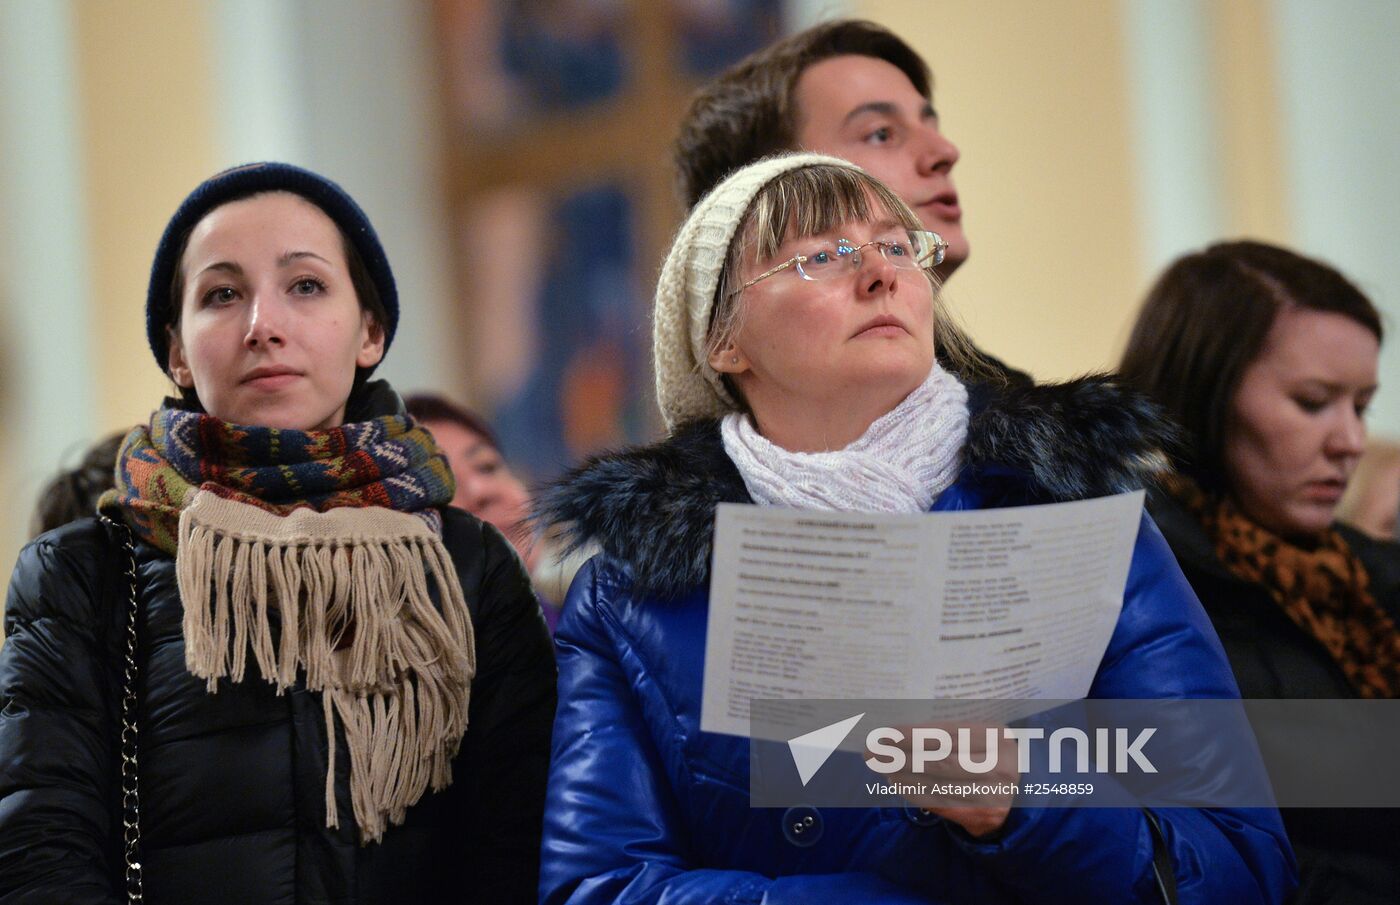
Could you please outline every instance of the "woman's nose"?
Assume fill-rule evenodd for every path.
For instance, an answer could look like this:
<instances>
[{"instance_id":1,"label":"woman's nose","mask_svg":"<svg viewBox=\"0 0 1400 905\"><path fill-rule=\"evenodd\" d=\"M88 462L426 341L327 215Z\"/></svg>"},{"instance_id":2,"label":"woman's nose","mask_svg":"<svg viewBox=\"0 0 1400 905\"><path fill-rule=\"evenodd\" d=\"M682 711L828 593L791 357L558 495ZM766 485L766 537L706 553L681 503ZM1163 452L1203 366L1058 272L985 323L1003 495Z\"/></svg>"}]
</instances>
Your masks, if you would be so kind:
<instances>
[{"instance_id":1,"label":"woman's nose","mask_svg":"<svg viewBox=\"0 0 1400 905\"><path fill-rule=\"evenodd\" d=\"M857 290L864 298L894 291L898 277L898 271L877 246L873 245L859 251L861 257L857 264Z\"/></svg>"},{"instance_id":2,"label":"woman's nose","mask_svg":"<svg viewBox=\"0 0 1400 905\"><path fill-rule=\"evenodd\" d=\"M1338 422L1328 436L1328 451L1337 457L1358 457L1364 452L1367 433L1363 416L1348 406L1342 413Z\"/></svg>"},{"instance_id":3,"label":"woman's nose","mask_svg":"<svg viewBox=\"0 0 1400 905\"><path fill-rule=\"evenodd\" d=\"M285 312L280 300L270 293L259 293L254 296L250 306L248 328L244 341L245 346L250 349L264 348L282 345L285 341Z\"/></svg>"}]
</instances>

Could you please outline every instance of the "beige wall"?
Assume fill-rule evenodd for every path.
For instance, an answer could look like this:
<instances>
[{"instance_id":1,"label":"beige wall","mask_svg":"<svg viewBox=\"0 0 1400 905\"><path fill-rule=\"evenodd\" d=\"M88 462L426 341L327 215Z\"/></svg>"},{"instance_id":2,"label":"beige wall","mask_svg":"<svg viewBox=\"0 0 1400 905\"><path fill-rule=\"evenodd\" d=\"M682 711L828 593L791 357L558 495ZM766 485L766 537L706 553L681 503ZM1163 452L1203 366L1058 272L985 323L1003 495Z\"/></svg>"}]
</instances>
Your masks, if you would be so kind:
<instances>
[{"instance_id":1,"label":"beige wall","mask_svg":"<svg viewBox=\"0 0 1400 905\"><path fill-rule=\"evenodd\" d=\"M1219 115L1227 226L1232 235L1245 235L1286 245L1296 245L1298 240L1292 229L1288 187L1285 182L1275 50L1277 43L1275 28L1266 0L1234 0L1207 6L1214 37L1212 60L1219 87Z\"/></svg>"},{"instance_id":2,"label":"beige wall","mask_svg":"<svg viewBox=\"0 0 1400 905\"><path fill-rule=\"evenodd\" d=\"M95 331L98 375L97 415L99 432L123 428L145 419L171 389L149 353L144 330L144 303L150 262L162 229L180 199L213 169L214 154L211 71L213 66L236 65L237 61L216 59L207 43L206 6L175 0L85 0L75 5L82 115L84 124L94 293L91 327Z\"/></svg>"}]
</instances>

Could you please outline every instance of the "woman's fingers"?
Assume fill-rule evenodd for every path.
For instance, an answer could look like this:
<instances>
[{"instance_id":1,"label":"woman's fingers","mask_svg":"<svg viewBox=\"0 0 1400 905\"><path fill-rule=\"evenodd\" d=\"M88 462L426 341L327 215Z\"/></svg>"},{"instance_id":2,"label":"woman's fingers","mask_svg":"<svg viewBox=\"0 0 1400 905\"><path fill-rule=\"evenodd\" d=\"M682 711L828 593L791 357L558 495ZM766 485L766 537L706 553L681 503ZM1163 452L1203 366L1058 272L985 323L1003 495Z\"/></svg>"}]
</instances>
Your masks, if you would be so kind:
<instances>
[{"instance_id":1,"label":"woman's fingers","mask_svg":"<svg viewBox=\"0 0 1400 905\"><path fill-rule=\"evenodd\" d=\"M889 739L880 752L867 751L866 761L873 769L884 774L887 782L912 805L956 823L974 836L983 836L1000 828L1009 814L1020 777L1015 741L1004 736L1002 725L942 723L916 727L899 727L897 736ZM890 749L897 749L899 755L891 756Z\"/></svg>"}]
</instances>

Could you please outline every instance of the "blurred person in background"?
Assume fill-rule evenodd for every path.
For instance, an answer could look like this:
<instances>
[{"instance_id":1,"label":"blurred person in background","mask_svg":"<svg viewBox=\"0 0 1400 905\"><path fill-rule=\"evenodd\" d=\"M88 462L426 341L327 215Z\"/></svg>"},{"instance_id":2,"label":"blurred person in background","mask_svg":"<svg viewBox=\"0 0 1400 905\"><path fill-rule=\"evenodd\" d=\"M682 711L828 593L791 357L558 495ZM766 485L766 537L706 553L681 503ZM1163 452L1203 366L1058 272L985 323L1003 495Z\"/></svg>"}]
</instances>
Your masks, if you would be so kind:
<instances>
[{"instance_id":1,"label":"blurred person in background","mask_svg":"<svg viewBox=\"0 0 1400 905\"><path fill-rule=\"evenodd\" d=\"M692 99L672 149L679 187L687 207L692 207L727 174L762 157L782 151L806 150L851 160L892 189L916 212L925 228L942 236L949 248L935 272L945 282L970 255L970 245L963 226L963 209L951 175L961 153L944 133L933 100L933 79L928 63L896 34L871 21L843 19L821 24L787 37L739 62L701 88ZM976 358L1011 381L1030 383L1032 377L975 348Z\"/></svg>"},{"instance_id":2,"label":"blurred person in background","mask_svg":"<svg viewBox=\"0 0 1400 905\"><path fill-rule=\"evenodd\" d=\"M1278 903L1294 885L1292 858L1277 815L1270 809L1011 808L1009 800L951 807L912 800L909 808L812 809L794 824L781 808L751 808L749 740L699 729L715 507L733 503L838 511L922 512L1068 501L1141 487L1161 438L1155 406L1099 377L1043 387L966 382L937 363L936 346L967 375L982 373L965 337L940 305L933 271L944 245L892 191L849 162L813 153L768 158L732 173L696 205L674 240L656 288L653 342L658 404L671 434L659 443L592 459L541 495L543 517L602 547L574 582L556 636L561 675L542 863L541 896L546 905L753 903L1082 903L1088 895L1107 902ZM1116 630L1093 679L1091 698L1237 698L1228 664L1160 535L1144 514Z\"/></svg>"},{"instance_id":3,"label":"blurred person in background","mask_svg":"<svg viewBox=\"0 0 1400 905\"><path fill-rule=\"evenodd\" d=\"M194 188L167 224L152 264L145 315L149 348L179 391L126 437L100 513L42 535L21 552L8 589L0 684L0 902L347 903L472 901L491 904L534 902L555 673L549 640L520 560L497 530L449 506L455 487L442 452L386 383L369 379L394 337L400 309L393 275L373 227L359 206L335 182L288 164L262 163L227 169Z\"/></svg>"},{"instance_id":4,"label":"blurred person in background","mask_svg":"<svg viewBox=\"0 0 1400 905\"><path fill-rule=\"evenodd\" d=\"M552 632L572 572L548 546L543 539L537 537L529 520L532 505L529 491L505 459L494 431L481 415L434 394L420 393L406 397L406 410L433 434L444 453L456 479L456 490L452 504L495 526L511 541L535 584L546 620Z\"/></svg>"},{"instance_id":5,"label":"blurred person in background","mask_svg":"<svg viewBox=\"0 0 1400 905\"><path fill-rule=\"evenodd\" d=\"M41 488L37 505L31 521L30 539L75 520L92 516L96 512L98 499L114 486L117 455L126 433L114 433L87 449L77 467L64 470L52 478Z\"/></svg>"},{"instance_id":6,"label":"blurred person in background","mask_svg":"<svg viewBox=\"0 0 1400 905\"><path fill-rule=\"evenodd\" d=\"M1372 440L1368 445L1338 506L1337 521L1355 528L1377 540L1393 542L1400 538L1397 532L1397 521L1400 517L1400 444L1390 441Z\"/></svg>"},{"instance_id":7,"label":"blurred person in background","mask_svg":"<svg viewBox=\"0 0 1400 905\"><path fill-rule=\"evenodd\" d=\"M1395 548L1335 522L1338 506L1366 446L1365 412L1376 390L1382 324L1376 308L1346 277L1325 263L1262 242L1220 243L1176 260L1158 279L1139 314L1120 365L1121 378L1156 399L1185 431L1170 473L1151 498L1151 511L1220 635L1244 698L1393 698L1400 694L1400 562ZM1400 899L1400 816L1393 811L1285 809L1285 822L1298 854L1302 883L1299 902L1392 903Z\"/></svg>"}]
</instances>

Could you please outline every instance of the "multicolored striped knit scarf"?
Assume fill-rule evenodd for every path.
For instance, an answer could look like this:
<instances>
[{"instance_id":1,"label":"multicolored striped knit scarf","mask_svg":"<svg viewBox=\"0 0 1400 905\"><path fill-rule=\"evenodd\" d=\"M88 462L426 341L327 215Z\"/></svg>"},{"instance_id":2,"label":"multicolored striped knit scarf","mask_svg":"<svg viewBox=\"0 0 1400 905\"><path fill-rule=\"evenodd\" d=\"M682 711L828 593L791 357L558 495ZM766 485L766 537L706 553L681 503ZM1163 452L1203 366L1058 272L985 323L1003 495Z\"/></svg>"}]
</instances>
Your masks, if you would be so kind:
<instances>
[{"instance_id":1,"label":"multicolored striped knit scarf","mask_svg":"<svg viewBox=\"0 0 1400 905\"><path fill-rule=\"evenodd\" d=\"M154 413L149 426L138 426L129 433L118 455L116 489L103 498L102 507L121 506L133 530L147 542L175 556L180 514L200 489L281 516L303 507L322 512L338 508L379 507L418 515L440 534L440 518L435 508L450 502L456 489L451 470L430 433L403 415L390 415L329 430L312 432L236 425L199 413L164 407Z\"/></svg>"},{"instance_id":2,"label":"multicolored striped knit scarf","mask_svg":"<svg viewBox=\"0 0 1400 905\"><path fill-rule=\"evenodd\" d=\"M305 687L322 695L328 739L340 723L350 753L350 798L362 842L377 841L427 790L445 788L465 730L475 654L472 624L453 563L442 541L441 507L455 493L451 471L431 435L406 416L391 415L315 433L234 425L206 415L165 407L128 436L118 457L116 488L102 498L100 509L118 507L138 537L175 556L188 670L215 691L220 680L242 682L250 659L262 677L282 692L304 677ZM335 743L330 743L326 777L327 826L337 826Z\"/></svg>"}]
</instances>

